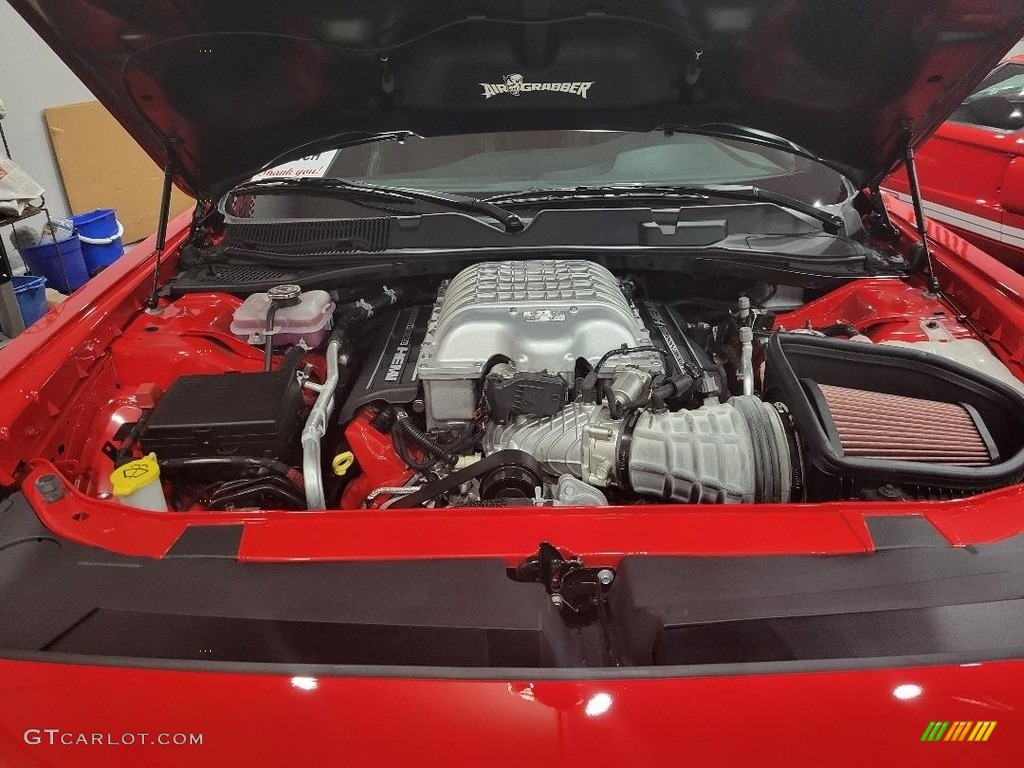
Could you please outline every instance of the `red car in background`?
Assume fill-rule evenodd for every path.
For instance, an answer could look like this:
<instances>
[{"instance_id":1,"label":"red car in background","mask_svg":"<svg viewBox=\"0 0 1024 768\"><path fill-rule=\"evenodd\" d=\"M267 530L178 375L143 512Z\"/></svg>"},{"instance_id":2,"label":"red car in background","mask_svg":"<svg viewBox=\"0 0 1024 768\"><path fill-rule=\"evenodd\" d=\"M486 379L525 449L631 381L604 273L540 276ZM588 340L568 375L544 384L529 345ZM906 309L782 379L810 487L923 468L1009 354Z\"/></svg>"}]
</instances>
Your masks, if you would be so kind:
<instances>
[{"instance_id":1,"label":"red car in background","mask_svg":"<svg viewBox=\"0 0 1024 768\"><path fill-rule=\"evenodd\" d=\"M1024 271L1024 59L1024 55L1005 60L952 115L917 154L917 164L927 215L961 235L965 239L1018 271ZM906 202L910 202L910 190L905 170L901 169L886 182L886 187Z\"/></svg>"}]
</instances>

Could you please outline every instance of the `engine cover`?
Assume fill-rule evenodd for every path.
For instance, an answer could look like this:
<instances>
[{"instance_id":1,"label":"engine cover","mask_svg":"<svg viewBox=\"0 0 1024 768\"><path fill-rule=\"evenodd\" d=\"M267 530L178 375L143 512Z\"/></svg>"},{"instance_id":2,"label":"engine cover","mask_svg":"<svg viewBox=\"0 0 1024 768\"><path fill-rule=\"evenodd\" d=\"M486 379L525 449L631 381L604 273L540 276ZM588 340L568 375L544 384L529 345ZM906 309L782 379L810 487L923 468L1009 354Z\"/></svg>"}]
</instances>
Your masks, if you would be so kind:
<instances>
[{"instance_id":1,"label":"engine cover","mask_svg":"<svg viewBox=\"0 0 1024 768\"><path fill-rule=\"evenodd\" d=\"M585 358L595 366L605 353L623 347L649 346L653 341L633 303L624 295L615 277L605 268L588 260L487 262L469 266L440 289L418 359L416 375L424 384L429 417L434 423L470 419L478 404L478 381L488 361L498 355L507 358L518 371L551 373L572 381L577 358ZM615 358L616 365L629 364L655 373L664 370L658 354L646 352Z\"/></svg>"},{"instance_id":2,"label":"engine cover","mask_svg":"<svg viewBox=\"0 0 1024 768\"><path fill-rule=\"evenodd\" d=\"M419 384L415 376L415 365L430 313L430 306L414 306L396 313L393 323L380 329L370 343L366 363L362 368L339 412L340 422L345 424L352 419L360 408L371 403L409 404L416 399L419 393Z\"/></svg>"}]
</instances>

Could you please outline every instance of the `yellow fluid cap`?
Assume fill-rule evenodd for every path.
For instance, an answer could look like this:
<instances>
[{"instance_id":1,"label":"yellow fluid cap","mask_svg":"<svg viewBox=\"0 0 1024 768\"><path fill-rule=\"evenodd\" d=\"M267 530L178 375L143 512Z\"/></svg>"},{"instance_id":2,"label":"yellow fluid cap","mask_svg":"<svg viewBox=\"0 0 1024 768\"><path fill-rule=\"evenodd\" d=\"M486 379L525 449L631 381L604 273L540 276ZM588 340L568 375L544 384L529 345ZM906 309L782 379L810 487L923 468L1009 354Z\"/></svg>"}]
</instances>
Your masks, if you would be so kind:
<instances>
[{"instance_id":1,"label":"yellow fluid cap","mask_svg":"<svg viewBox=\"0 0 1024 768\"><path fill-rule=\"evenodd\" d=\"M337 455L332 463L332 467L335 474L340 477L344 476L354 463L355 459L354 454L350 450Z\"/></svg>"},{"instance_id":2,"label":"yellow fluid cap","mask_svg":"<svg viewBox=\"0 0 1024 768\"><path fill-rule=\"evenodd\" d=\"M128 496L144 488L155 481L159 481L160 471L156 456L153 452L147 456L130 462L118 468L111 474L110 479L114 496L121 497Z\"/></svg>"}]
</instances>

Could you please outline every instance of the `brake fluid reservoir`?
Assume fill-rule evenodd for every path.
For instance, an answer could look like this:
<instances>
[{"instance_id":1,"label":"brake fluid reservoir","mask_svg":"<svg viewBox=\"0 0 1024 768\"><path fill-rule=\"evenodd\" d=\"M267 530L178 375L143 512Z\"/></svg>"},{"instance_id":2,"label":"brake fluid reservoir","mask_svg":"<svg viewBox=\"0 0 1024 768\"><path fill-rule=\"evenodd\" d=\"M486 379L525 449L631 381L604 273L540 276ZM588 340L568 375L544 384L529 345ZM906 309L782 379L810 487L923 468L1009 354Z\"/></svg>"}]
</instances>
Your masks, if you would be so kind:
<instances>
[{"instance_id":1,"label":"brake fluid reservoir","mask_svg":"<svg viewBox=\"0 0 1024 768\"><path fill-rule=\"evenodd\" d=\"M113 494L119 502L127 506L153 511L169 511L160 480L160 470L155 453L151 453L147 456L127 463L116 469L110 476Z\"/></svg>"},{"instance_id":2,"label":"brake fluid reservoir","mask_svg":"<svg viewBox=\"0 0 1024 768\"><path fill-rule=\"evenodd\" d=\"M273 322L273 330L267 334L267 320L272 298L267 292L250 295L234 313L230 328L232 334L241 340L251 344L262 345L267 335L273 335L273 347L278 348L299 344L307 349L314 349L323 343L331 328L335 305L328 292L320 290L301 292L298 302L291 306L280 306L276 311Z\"/></svg>"}]
</instances>

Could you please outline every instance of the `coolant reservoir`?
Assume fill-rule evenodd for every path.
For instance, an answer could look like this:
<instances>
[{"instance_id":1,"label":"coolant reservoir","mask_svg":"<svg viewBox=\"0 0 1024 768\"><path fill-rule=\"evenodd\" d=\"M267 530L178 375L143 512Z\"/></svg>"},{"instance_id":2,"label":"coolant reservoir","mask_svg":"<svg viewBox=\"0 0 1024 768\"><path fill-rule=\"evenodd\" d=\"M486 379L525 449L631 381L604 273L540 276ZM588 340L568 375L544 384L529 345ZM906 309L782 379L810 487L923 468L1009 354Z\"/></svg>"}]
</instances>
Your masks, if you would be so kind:
<instances>
[{"instance_id":1,"label":"coolant reservoir","mask_svg":"<svg viewBox=\"0 0 1024 768\"><path fill-rule=\"evenodd\" d=\"M274 338L273 347L278 348L299 344L307 349L314 349L323 343L331 328L333 313L335 306L328 292L320 290L302 292L294 306L280 306L276 313L271 334ZM267 293L258 293L249 296L234 313L230 329L237 338L250 344L261 345L265 342L267 319L272 297Z\"/></svg>"},{"instance_id":2,"label":"coolant reservoir","mask_svg":"<svg viewBox=\"0 0 1024 768\"><path fill-rule=\"evenodd\" d=\"M140 509L155 511L169 511L160 480L160 470L155 453L151 453L147 456L127 463L117 468L110 476L113 494L122 504Z\"/></svg>"}]
</instances>

